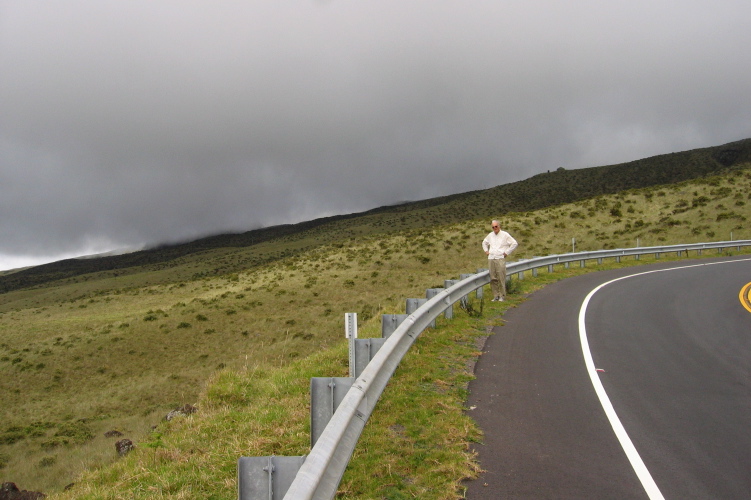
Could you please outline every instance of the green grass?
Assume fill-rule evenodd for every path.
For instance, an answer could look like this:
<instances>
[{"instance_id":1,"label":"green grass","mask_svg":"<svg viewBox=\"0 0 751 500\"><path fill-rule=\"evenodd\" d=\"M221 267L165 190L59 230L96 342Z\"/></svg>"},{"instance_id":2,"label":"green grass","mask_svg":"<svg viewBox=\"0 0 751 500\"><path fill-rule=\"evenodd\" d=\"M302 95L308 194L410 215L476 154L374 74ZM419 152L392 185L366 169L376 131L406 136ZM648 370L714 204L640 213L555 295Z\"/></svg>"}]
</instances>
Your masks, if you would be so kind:
<instances>
[{"instance_id":1,"label":"green grass","mask_svg":"<svg viewBox=\"0 0 751 500\"><path fill-rule=\"evenodd\" d=\"M344 312L357 312L365 335L380 336L380 314L404 312L404 299L424 296L425 290L487 265L479 244L489 229L489 216L442 224L441 210L461 211L467 201L457 198L448 205L422 207L404 215L406 227L396 224L393 213L376 213L330 223L248 247L211 249L165 263L80 275L0 295L0 476L24 489L45 491L55 498L236 498L235 466L238 456L299 455L308 453L309 377L347 375L347 356L342 327ZM477 472L466 445L480 435L462 411L469 371L465 367L478 352L474 342L496 318L534 287L581 272L604 268L589 263L587 269L557 269L517 283L520 292L501 305L485 303L483 318L470 318L457 310L457 320L426 332L407 356L373 414L341 485L344 498L412 497L431 498L427 491L442 491L450 499L460 493L460 480ZM745 217L751 190L751 173L747 165L718 176L649 189L640 189L522 213L496 215L521 244L513 259L568 252L575 237L577 251L642 246L721 240L751 238ZM113 439L102 435L113 428L136 442L137 449L124 459L117 459ZM198 404L198 414L164 423L165 413L186 403ZM625 259L622 265L644 264L649 258ZM56 493L72 481L77 484L69 493ZM218 276L215 269L232 269Z\"/></svg>"}]
</instances>

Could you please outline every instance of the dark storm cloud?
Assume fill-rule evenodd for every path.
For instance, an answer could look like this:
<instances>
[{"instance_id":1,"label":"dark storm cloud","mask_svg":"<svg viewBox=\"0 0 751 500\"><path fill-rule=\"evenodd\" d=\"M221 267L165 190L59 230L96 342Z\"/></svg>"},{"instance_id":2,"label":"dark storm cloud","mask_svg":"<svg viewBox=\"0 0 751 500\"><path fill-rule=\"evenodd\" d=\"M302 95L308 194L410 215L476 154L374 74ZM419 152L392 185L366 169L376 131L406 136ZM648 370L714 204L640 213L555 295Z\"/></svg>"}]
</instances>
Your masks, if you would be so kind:
<instances>
[{"instance_id":1,"label":"dark storm cloud","mask_svg":"<svg viewBox=\"0 0 751 500\"><path fill-rule=\"evenodd\" d=\"M751 78L747 55L751 34L744 23L751 11L749 2L599 2L317 1L287 2L70 1L62 3L0 0L0 270L11 256L43 258L191 238L211 233L296 221L511 182L558 166L573 168L619 162L662 153L714 145L751 136L751 110L745 103Z\"/></svg>"}]
</instances>

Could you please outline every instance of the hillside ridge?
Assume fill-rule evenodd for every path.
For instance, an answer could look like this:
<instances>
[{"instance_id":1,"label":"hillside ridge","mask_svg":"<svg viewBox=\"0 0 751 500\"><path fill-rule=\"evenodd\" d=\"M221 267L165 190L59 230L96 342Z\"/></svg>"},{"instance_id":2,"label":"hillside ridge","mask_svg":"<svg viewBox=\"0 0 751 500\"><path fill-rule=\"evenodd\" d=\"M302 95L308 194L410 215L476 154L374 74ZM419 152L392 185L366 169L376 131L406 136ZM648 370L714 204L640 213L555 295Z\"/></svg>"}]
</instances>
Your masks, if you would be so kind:
<instances>
[{"instance_id":1,"label":"hillside ridge","mask_svg":"<svg viewBox=\"0 0 751 500\"><path fill-rule=\"evenodd\" d=\"M718 173L739 164L751 161L751 138L716 146L665 154L619 164L568 170L563 168L535 175L527 179L485 189L380 207L362 212L330 216L292 224L285 224L255 229L240 233L227 233L209 236L183 243L161 245L131 253L87 259L67 259L0 275L0 294L41 285L58 280L96 272L116 270L168 262L185 256L218 248L246 247L304 231L308 231L328 224L380 214L403 214L418 210L440 206L464 198L472 208L459 214L447 210L441 213L443 223L464 220L468 217L492 217L515 212L526 212L601 195L665 184L670 184Z\"/></svg>"}]
</instances>

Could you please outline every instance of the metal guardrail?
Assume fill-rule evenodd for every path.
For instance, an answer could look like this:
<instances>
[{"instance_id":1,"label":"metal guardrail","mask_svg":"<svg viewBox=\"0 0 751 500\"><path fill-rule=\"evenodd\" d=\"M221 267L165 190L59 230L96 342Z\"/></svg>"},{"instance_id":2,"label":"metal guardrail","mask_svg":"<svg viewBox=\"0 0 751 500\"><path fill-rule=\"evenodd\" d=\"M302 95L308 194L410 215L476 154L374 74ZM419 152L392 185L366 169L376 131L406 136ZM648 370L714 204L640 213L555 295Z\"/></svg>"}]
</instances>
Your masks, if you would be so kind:
<instances>
[{"instance_id":1,"label":"metal guardrail","mask_svg":"<svg viewBox=\"0 0 751 500\"><path fill-rule=\"evenodd\" d=\"M293 499L314 499L333 498L363 428L394 371L410 347L425 328L450 305L477 288L489 283L489 275L486 271L461 281L452 287L441 292L429 300L415 312L407 317L389 337L353 384L303 464L284 498Z\"/></svg>"},{"instance_id":2,"label":"metal guardrail","mask_svg":"<svg viewBox=\"0 0 751 500\"><path fill-rule=\"evenodd\" d=\"M456 282L429 299L405 319L388 338L357 378L352 380L352 385L338 406L307 457L298 457L302 463L283 497L286 500L333 499L363 428L394 371L418 336L442 313L471 292L490 283L489 271L484 270ZM733 241L594 251L539 257L507 264L507 276L517 274L523 279L524 272L545 267L552 271L554 265L580 262L583 268L587 260L614 258L620 261L620 257L653 254L659 258L660 254L675 252L680 256L683 252L717 249L720 253L724 248L751 246L751 240ZM247 493L249 489L243 485L243 477L250 465L243 456L238 463L239 500L249 500L281 498L281 495ZM268 466L263 469L268 472L270 485L274 468L268 460ZM254 457L253 460L264 459L268 457Z\"/></svg>"},{"instance_id":3,"label":"metal guardrail","mask_svg":"<svg viewBox=\"0 0 751 500\"><path fill-rule=\"evenodd\" d=\"M751 246L751 240L739 240L722 242L672 245L648 247L639 247L624 249L605 250L554 255L543 257L538 257L513 263L507 265L507 273L512 274L536 269L561 263L582 262L595 259L614 258L618 260L625 256L638 256L648 254L654 254L658 257L664 253L676 253L680 256L683 252L696 251L701 254L702 250L710 250L714 249L721 251L726 248L737 247L739 251L742 246Z\"/></svg>"}]
</instances>

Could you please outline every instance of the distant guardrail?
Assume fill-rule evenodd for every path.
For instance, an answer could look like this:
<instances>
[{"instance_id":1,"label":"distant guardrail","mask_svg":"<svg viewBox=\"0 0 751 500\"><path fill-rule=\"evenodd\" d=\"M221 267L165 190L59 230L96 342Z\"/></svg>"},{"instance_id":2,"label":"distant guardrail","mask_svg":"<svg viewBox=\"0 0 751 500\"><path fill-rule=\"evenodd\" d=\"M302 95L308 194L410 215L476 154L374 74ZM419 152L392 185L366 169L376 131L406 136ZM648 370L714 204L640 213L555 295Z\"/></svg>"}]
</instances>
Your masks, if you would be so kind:
<instances>
[{"instance_id":1,"label":"distant guardrail","mask_svg":"<svg viewBox=\"0 0 751 500\"><path fill-rule=\"evenodd\" d=\"M351 339L350 350L350 378L318 378L311 381L311 410L312 449L309 455L298 457L241 457L238 461L238 500L288 500L333 499L363 428L392 375L406 353L424 329L431 325L440 314L450 312L453 304L475 290L481 297L482 287L490 282L489 271L481 270L475 274L465 275L459 280L447 280L445 289L428 289L426 299L408 299L408 310L410 301L418 300L418 308L408 315L384 315L384 325L399 316L398 326L383 339L358 339L367 350L367 364L356 371L354 365L356 357ZM693 250L699 254L706 250L722 251L726 248L751 246L751 240L631 248L573 253L532 258L506 264L508 278L516 274L523 279L525 271L532 271L535 276L538 269L547 267L550 273L556 264L568 265L578 261L583 268L587 261L613 258L620 262L621 257L654 254L658 259L662 254L675 253L680 256ZM320 419L326 419L324 427ZM342 395L342 387L347 389Z\"/></svg>"}]
</instances>

